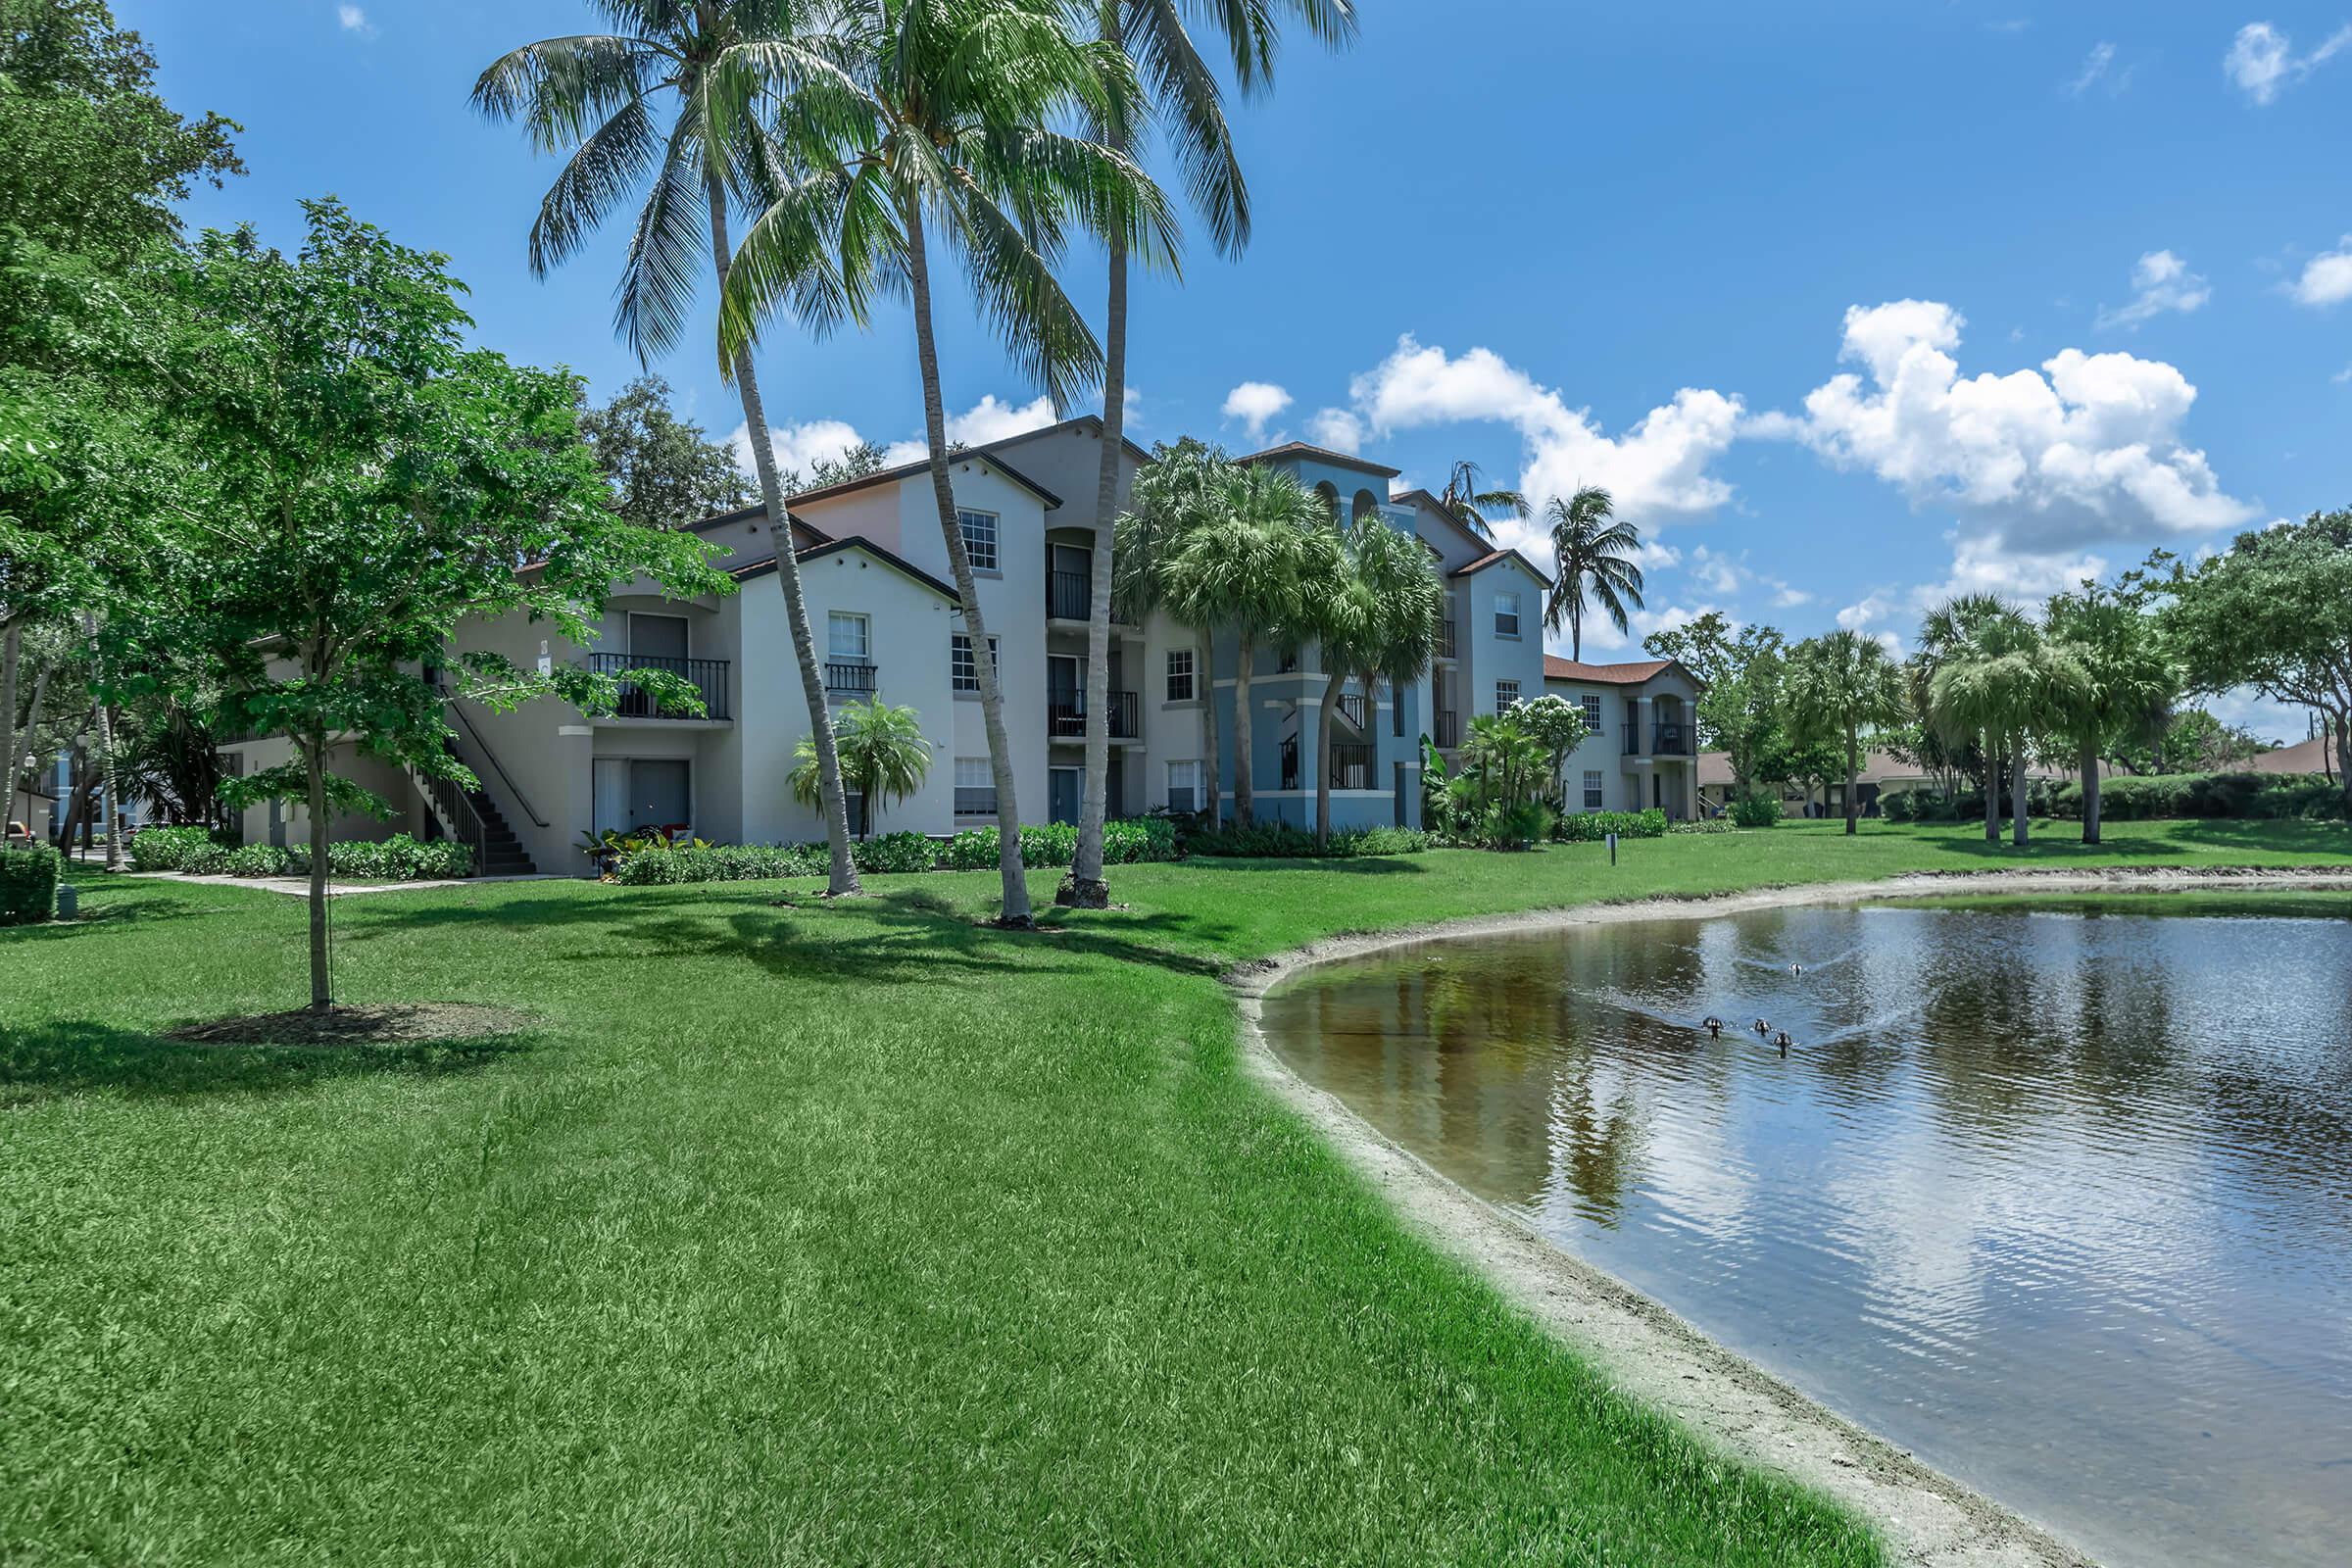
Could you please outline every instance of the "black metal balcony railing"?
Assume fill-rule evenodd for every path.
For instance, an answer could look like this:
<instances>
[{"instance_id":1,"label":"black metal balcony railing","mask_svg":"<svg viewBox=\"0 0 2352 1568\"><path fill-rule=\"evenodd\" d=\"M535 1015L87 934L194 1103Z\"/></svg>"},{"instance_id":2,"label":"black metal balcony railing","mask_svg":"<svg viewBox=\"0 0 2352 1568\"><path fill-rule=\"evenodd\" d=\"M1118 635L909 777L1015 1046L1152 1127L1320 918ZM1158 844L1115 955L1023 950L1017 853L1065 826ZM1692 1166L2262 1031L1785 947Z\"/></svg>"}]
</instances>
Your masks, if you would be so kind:
<instances>
[{"instance_id":1,"label":"black metal balcony railing","mask_svg":"<svg viewBox=\"0 0 2352 1568\"><path fill-rule=\"evenodd\" d=\"M1336 790L1367 790L1371 788L1374 762L1374 748L1366 743L1335 743L1331 746L1331 787Z\"/></svg>"},{"instance_id":2,"label":"black metal balcony railing","mask_svg":"<svg viewBox=\"0 0 2352 1568\"><path fill-rule=\"evenodd\" d=\"M1455 622L1448 617L1441 623L1437 658L1450 660L1456 658L1456 633Z\"/></svg>"},{"instance_id":3,"label":"black metal balcony railing","mask_svg":"<svg viewBox=\"0 0 2352 1568\"><path fill-rule=\"evenodd\" d=\"M1679 722L1660 722L1653 725L1652 754L1657 756L1684 757L1691 755L1691 737L1688 729Z\"/></svg>"},{"instance_id":4,"label":"black metal balcony railing","mask_svg":"<svg viewBox=\"0 0 2352 1568\"><path fill-rule=\"evenodd\" d=\"M1436 746L1441 750L1452 750L1458 747L1460 740L1460 724L1458 711L1440 710L1433 714L1433 738Z\"/></svg>"},{"instance_id":5,"label":"black metal balcony railing","mask_svg":"<svg viewBox=\"0 0 2352 1568\"><path fill-rule=\"evenodd\" d=\"M1054 693L1049 700L1050 736L1054 739L1083 739L1086 731L1087 709L1085 694ZM1111 739L1130 740L1140 738L1140 695L1134 691L1114 691L1108 692L1107 732Z\"/></svg>"},{"instance_id":6,"label":"black metal balcony railing","mask_svg":"<svg viewBox=\"0 0 2352 1568\"><path fill-rule=\"evenodd\" d=\"M1047 582L1047 613L1050 618L1083 620L1091 617L1091 578L1084 572L1049 571Z\"/></svg>"},{"instance_id":7,"label":"black metal balcony railing","mask_svg":"<svg viewBox=\"0 0 2352 1568\"><path fill-rule=\"evenodd\" d=\"M1360 730L1366 726L1368 710L1366 696L1355 693L1347 693L1338 698L1338 709L1350 724Z\"/></svg>"},{"instance_id":8,"label":"black metal balcony railing","mask_svg":"<svg viewBox=\"0 0 2352 1568\"><path fill-rule=\"evenodd\" d=\"M732 718L729 709L729 662L722 661L610 654L587 655L587 669L594 674L620 675L631 669L655 670L679 677L694 687L705 709L700 713L681 708L663 708L652 693L623 682L615 711L619 716L725 720Z\"/></svg>"},{"instance_id":9,"label":"black metal balcony railing","mask_svg":"<svg viewBox=\"0 0 2352 1568\"><path fill-rule=\"evenodd\" d=\"M824 681L829 696L871 699L877 690L878 666L870 662L852 661L829 661L824 667Z\"/></svg>"},{"instance_id":10,"label":"black metal balcony railing","mask_svg":"<svg viewBox=\"0 0 2352 1568\"><path fill-rule=\"evenodd\" d=\"M997 794L994 787L958 787L954 790L954 811L956 816L993 816L997 814Z\"/></svg>"}]
</instances>

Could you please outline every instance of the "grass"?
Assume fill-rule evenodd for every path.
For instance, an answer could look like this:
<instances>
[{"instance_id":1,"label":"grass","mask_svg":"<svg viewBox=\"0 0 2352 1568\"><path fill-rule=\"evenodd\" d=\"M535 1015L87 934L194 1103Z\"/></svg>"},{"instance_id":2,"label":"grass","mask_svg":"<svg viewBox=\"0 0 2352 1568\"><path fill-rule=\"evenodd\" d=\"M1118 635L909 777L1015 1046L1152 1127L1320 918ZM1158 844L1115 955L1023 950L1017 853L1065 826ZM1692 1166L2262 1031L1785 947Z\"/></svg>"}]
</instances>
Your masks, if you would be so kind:
<instances>
[{"instance_id":1,"label":"grass","mask_svg":"<svg viewBox=\"0 0 2352 1568\"><path fill-rule=\"evenodd\" d=\"M826 907L808 882L631 889L553 882L380 895L336 905L338 988L352 1002L448 1001L521 1010L531 1022L506 1036L364 1048L228 1047L159 1039L172 1026L283 1007L303 995L302 903L256 891L147 880L86 884L83 922L0 933L0 1560L21 1561L1226 1562L1872 1563L1868 1532L1803 1492L1721 1462L1636 1405L1423 1244L1240 1071L1224 968L1326 934L1600 899L2015 863L1965 829L1794 824L1767 833L1631 842L1612 870L1600 846L1308 864L1239 862L1114 868L1120 910L1064 916L1036 936L982 928L994 876L872 877L876 898ZM2096 857L2051 833L2030 863L2307 864L2352 858L2344 827L2297 823L2120 823Z\"/></svg>"}]
</instances>

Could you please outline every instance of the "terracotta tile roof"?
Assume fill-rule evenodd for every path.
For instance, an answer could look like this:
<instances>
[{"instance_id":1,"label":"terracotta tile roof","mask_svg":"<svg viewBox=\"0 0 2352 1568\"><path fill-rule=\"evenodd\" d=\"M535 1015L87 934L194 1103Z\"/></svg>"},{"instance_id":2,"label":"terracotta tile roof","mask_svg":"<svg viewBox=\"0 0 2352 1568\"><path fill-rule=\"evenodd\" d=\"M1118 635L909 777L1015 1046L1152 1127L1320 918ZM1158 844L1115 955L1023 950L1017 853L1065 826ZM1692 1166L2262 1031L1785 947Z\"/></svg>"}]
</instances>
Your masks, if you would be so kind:
<instances>
[{"instance_id":1,"label":"terracotta tile roof","mask_svg":"<svg viewBox=\"0 0 2352 1568\"><path fill-rule=\"evenodd\" d=\"M1675 664L1671 660L1658 660L1603 664L1577 662L1546 655L1544 659L1544 675L1546 679L1573 680L1598 684L1637 685L1644 683Z\"/></svg>"}]
</instances>

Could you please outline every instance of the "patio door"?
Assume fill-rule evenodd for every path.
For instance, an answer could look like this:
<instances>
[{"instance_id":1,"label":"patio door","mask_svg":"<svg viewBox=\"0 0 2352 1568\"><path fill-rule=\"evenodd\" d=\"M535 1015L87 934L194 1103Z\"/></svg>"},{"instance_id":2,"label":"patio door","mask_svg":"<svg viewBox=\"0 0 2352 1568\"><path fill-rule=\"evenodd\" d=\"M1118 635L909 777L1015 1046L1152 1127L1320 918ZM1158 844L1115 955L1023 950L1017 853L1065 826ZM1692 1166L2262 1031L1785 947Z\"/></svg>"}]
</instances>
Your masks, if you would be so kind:
<instances>
[{"instance_id":1,"label":"patio door","mask_svg":"<svg viewBox=\"0 0 2352 1568\"><path fill-rule=\"evenodd\" d=\"M592 813L595 831L617 830L626 834L644 827L668 828L692 825L691 764L684 759L596 759L592 765Z\"/></svg>"},{"instance_id":2,"label":"patio door","mask_svg":"<svg viewBox=\"0 0 2352 1568\"><path fill-rule=\"evenodd\" d=\"M627 618L630 656L635 659L684 661L689 658L689 623L686 617L666 614L630 612Z\"/></svg>"},{"instance_id":3,"label":"patio door","mask_svg":"<svg viewBox=\"0 0 2352 1568\"><path fill-rule=\"evenodd\" d=\"M1054 655L1048 659L1050 734L1058 737L1082 736L1084 732L1082 662L1077 657Z\"/></svg>"},{"instance_id":4,"label":"patio door","mask_svg":"<svg viewBox=\"0 0 2352 1568\"><path fill-rule=\"evenodd\" d=\"M1049 789L1050 820L1056 822L1076 823L1079 817L1083 783L1083 769L1067 767L1050 768Z\"/></svg>"}]
</instances>

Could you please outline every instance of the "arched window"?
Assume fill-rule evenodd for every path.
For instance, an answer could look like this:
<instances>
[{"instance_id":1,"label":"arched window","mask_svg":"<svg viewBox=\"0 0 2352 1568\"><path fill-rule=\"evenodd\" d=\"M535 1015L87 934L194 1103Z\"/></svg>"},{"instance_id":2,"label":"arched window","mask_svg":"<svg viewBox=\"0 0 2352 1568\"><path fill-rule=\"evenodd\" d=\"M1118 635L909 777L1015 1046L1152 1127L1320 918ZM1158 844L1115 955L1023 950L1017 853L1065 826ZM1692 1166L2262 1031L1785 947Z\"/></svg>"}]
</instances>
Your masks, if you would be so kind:
<instances>
[{"instance_id":1,"label":"arched window","mask_svg":"<svg viewBox=\"0 0 2352 1568\"><path fill-rule=\"evenodd\" d=\"M1341 516L1339 495L1335 486L1328 481L1319 481L1314 488L1316 494L1323 502L1330 515L1336 522Z\"/></svg>"},{"instance_id":2,"label":"arched window","mask_svg":"<svg viewBox=\"0 0 2352 1568\"><path fill-rule=\"evenodd\" d=\"M1351 518L1359 520L1369 515L1377 515L1379 509L1379 500L1370 489L1359 489L1355 494L1352 504Z\"/></svg>"}]
</instances>

